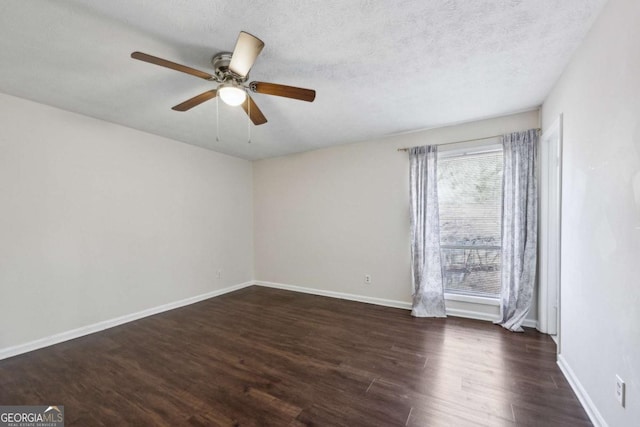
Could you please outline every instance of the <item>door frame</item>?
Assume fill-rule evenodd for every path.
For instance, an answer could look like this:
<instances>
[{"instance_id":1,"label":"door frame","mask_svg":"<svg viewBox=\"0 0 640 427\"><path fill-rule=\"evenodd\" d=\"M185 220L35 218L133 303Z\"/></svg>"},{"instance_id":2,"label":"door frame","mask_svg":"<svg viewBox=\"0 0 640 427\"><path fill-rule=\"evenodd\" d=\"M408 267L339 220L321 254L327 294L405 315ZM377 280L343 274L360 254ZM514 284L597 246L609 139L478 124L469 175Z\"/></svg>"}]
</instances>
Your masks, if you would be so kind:
<instances>
[{"instance_id":1,"label":"door frame","mask_svg":"<svg viewBox=\"0 0 640 427\"><path fill-rule=\"evenodd\" d=\"M541 226L540 235L542 243L547 246L540 249L541 260L539 274L539 304L538 308L539 328L542 332L548 333L552 332L554 322L556 325L555 336L551 335L557 343L557 354L561 353L561 252L562 208L562 154L563 132L563 117L561 113L558 118L544 131L540 139L541 149L541 160L540 164L541 184L547 184L540 186L541 206ZM553 173L557 181L551 188L550 177ZM543 201L544 196L548 199Z\"/></svg>"}]
</instances>

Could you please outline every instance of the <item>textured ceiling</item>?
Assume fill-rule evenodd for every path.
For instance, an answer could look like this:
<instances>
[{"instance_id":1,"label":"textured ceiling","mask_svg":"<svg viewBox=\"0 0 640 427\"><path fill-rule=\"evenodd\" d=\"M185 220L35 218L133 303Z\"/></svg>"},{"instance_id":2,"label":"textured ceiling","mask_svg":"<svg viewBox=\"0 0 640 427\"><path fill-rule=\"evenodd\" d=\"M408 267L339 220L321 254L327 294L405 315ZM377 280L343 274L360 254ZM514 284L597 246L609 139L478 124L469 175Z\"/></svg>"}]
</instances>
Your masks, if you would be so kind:
<instances>
[{"instance_id":1,"label":"textured ceiling","mask_svg":"<svg viewBox=\"0 0 640 427\"><path fill-rule=\"evenodd\" d=\"M247 159L257 159L369 139L385 135L501 115L534 108L541 104L606 0L400 0L392 1L358 0L289 1L259 0L45 0L13 1L0 1L0 91ZM270 122L259 127L251 126L252 144L247 143L248 122L242 108L220 105L220 141L216 141L216 101L210 101L185 113L173 112L170 107L211 88L214 84L185 74L131 59L130 52L137 50L210 72L210 59L216 52L232 50L240 29L259 36L266 44L250 75L250 79L317 89L316 102L310 103L259 94L252 95Z\"/></svg>"}]
</instances>

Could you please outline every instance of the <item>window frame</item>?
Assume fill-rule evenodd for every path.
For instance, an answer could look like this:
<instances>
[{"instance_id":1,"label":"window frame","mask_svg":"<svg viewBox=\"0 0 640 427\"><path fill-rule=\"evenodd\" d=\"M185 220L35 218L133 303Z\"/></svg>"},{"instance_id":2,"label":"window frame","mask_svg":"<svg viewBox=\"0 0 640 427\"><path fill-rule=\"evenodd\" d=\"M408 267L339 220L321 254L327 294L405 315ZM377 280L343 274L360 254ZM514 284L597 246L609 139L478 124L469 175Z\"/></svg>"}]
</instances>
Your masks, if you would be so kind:
<instances>
[{"instance_id":1,"label":"window frame","mask_svg":"<svg viewBox=\"0 0 640 427\"><path fill-rule=\"evenodd\" d=\"M469 156L494 152L503 151L503 147L501 143L497 142L498 138L494 141L477 141L473 143L457 144L452 144L449 146L438 147L438 160L445 158ZM445 300L457 301L480 304L498 306L500 305L500 296L482 295L460 292L448 292L445 288L444 293ZM450 249L469 249L502 250L502 245L498 246L494 245L441 245L441 248Z\"/></svg>"}]
</instances>

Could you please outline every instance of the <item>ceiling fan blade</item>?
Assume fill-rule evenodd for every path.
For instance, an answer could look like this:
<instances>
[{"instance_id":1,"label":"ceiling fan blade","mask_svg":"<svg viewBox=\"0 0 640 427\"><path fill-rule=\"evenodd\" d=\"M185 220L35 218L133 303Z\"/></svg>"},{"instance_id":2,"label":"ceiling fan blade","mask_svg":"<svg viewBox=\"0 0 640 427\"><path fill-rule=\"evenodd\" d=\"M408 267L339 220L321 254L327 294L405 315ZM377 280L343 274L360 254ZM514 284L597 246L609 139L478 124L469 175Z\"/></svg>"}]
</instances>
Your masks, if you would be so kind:
<instances>
[{"instance_id":1,"label":"ceiling fan blade","mask_svg":"<svg viewBox=\"0 0 640 427\"><path fill-rule=\"evenodd\" d=\"M301 88L277 84L272 83L258 82L255 81L250 83L249 87L253 92L284 97L310 102L314 101L316 94L315 90Z\"/></svg>"},{"instance_id":2,"label":"ceiling fan blade","mask_svg":"<svg viewBox=\"0 0 640 427\"><path fill-rule=\"evenodd\" d=\"M242 105L244 111L248 114L254 125L259 125L263 124L267 122L266 118L250 96L247 93L247 97L245 101Z\"/></svg>"},{"instance_id":3,"label":"ceiling fan blade","mask_svg":"<svg viewBox=\"0 0 640 427\"><path fill-rule=\"evenodd\" d=\"M214 88L214 90L210 90L200 94L177 105L171 108L174 110L177 111L186 111L206 101L216 97L217 92Z\"/></svg>"},{"instance_id":4,"label":"ceiling fan blade","mask_svg":"<svg viewBox=\"0 0 640 427\"><path fill-rule=\"evenodd\" d=\"M246 77L253 65L257 57L264 47L264 43L256 37L246 32L241 31L238 37L229 66L229 70L240 77Z\"/></svg>"},{"instance_id":5,"label":"ceiling fan blade","mask_svg":"<svg viewBox=\"0 0 640 427\"><path fill-rule=\"evenodd\" d=\"M214 80L213 76L205 72L183 65L179 64L157 57L140 52L135 51L131 55L132 58L153 64L161 66L175 70L185 73L207 80Z\"/></svg>"}]
</instances>

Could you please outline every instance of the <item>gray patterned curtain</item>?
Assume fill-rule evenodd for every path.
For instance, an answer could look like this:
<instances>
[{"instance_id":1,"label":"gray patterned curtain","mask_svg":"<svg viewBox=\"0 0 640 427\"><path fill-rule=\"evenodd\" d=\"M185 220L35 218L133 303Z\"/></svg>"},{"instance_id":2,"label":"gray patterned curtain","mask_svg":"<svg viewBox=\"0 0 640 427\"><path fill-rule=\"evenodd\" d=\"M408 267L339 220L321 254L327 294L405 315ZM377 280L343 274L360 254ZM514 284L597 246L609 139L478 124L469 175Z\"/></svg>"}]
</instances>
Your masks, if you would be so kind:
<instances>
[{"instance_id":1,"label":"gray patterned curtain","mask_svg":"<svg viewBox=\"0 0 640 427\"><path fill-rule=\"evenodd\" d=\"M538 203L536 169L538 131L533 129L526 131L503 135L504 162L503 185L502 250L501 280L502 284L501 296L500 319L496 323L511 331L522 332L522 324L531 306L536 272L537 232L537 217Z\"/></svg>"},{"instance_id":2,"label":"gray patterned curtain","mask_svg":"<svg viewBox=\"0 0 640 427\"><path fill-rule=\"evenodd\" d=\"M444 298L444 290L441 263L440 247L439 214L437 187L437 146L423 146L410 148L410 187L411 209L412 259L412 271L414 288L412 314L416 317L446 317Z\"/></svg>"}]
</instances>

